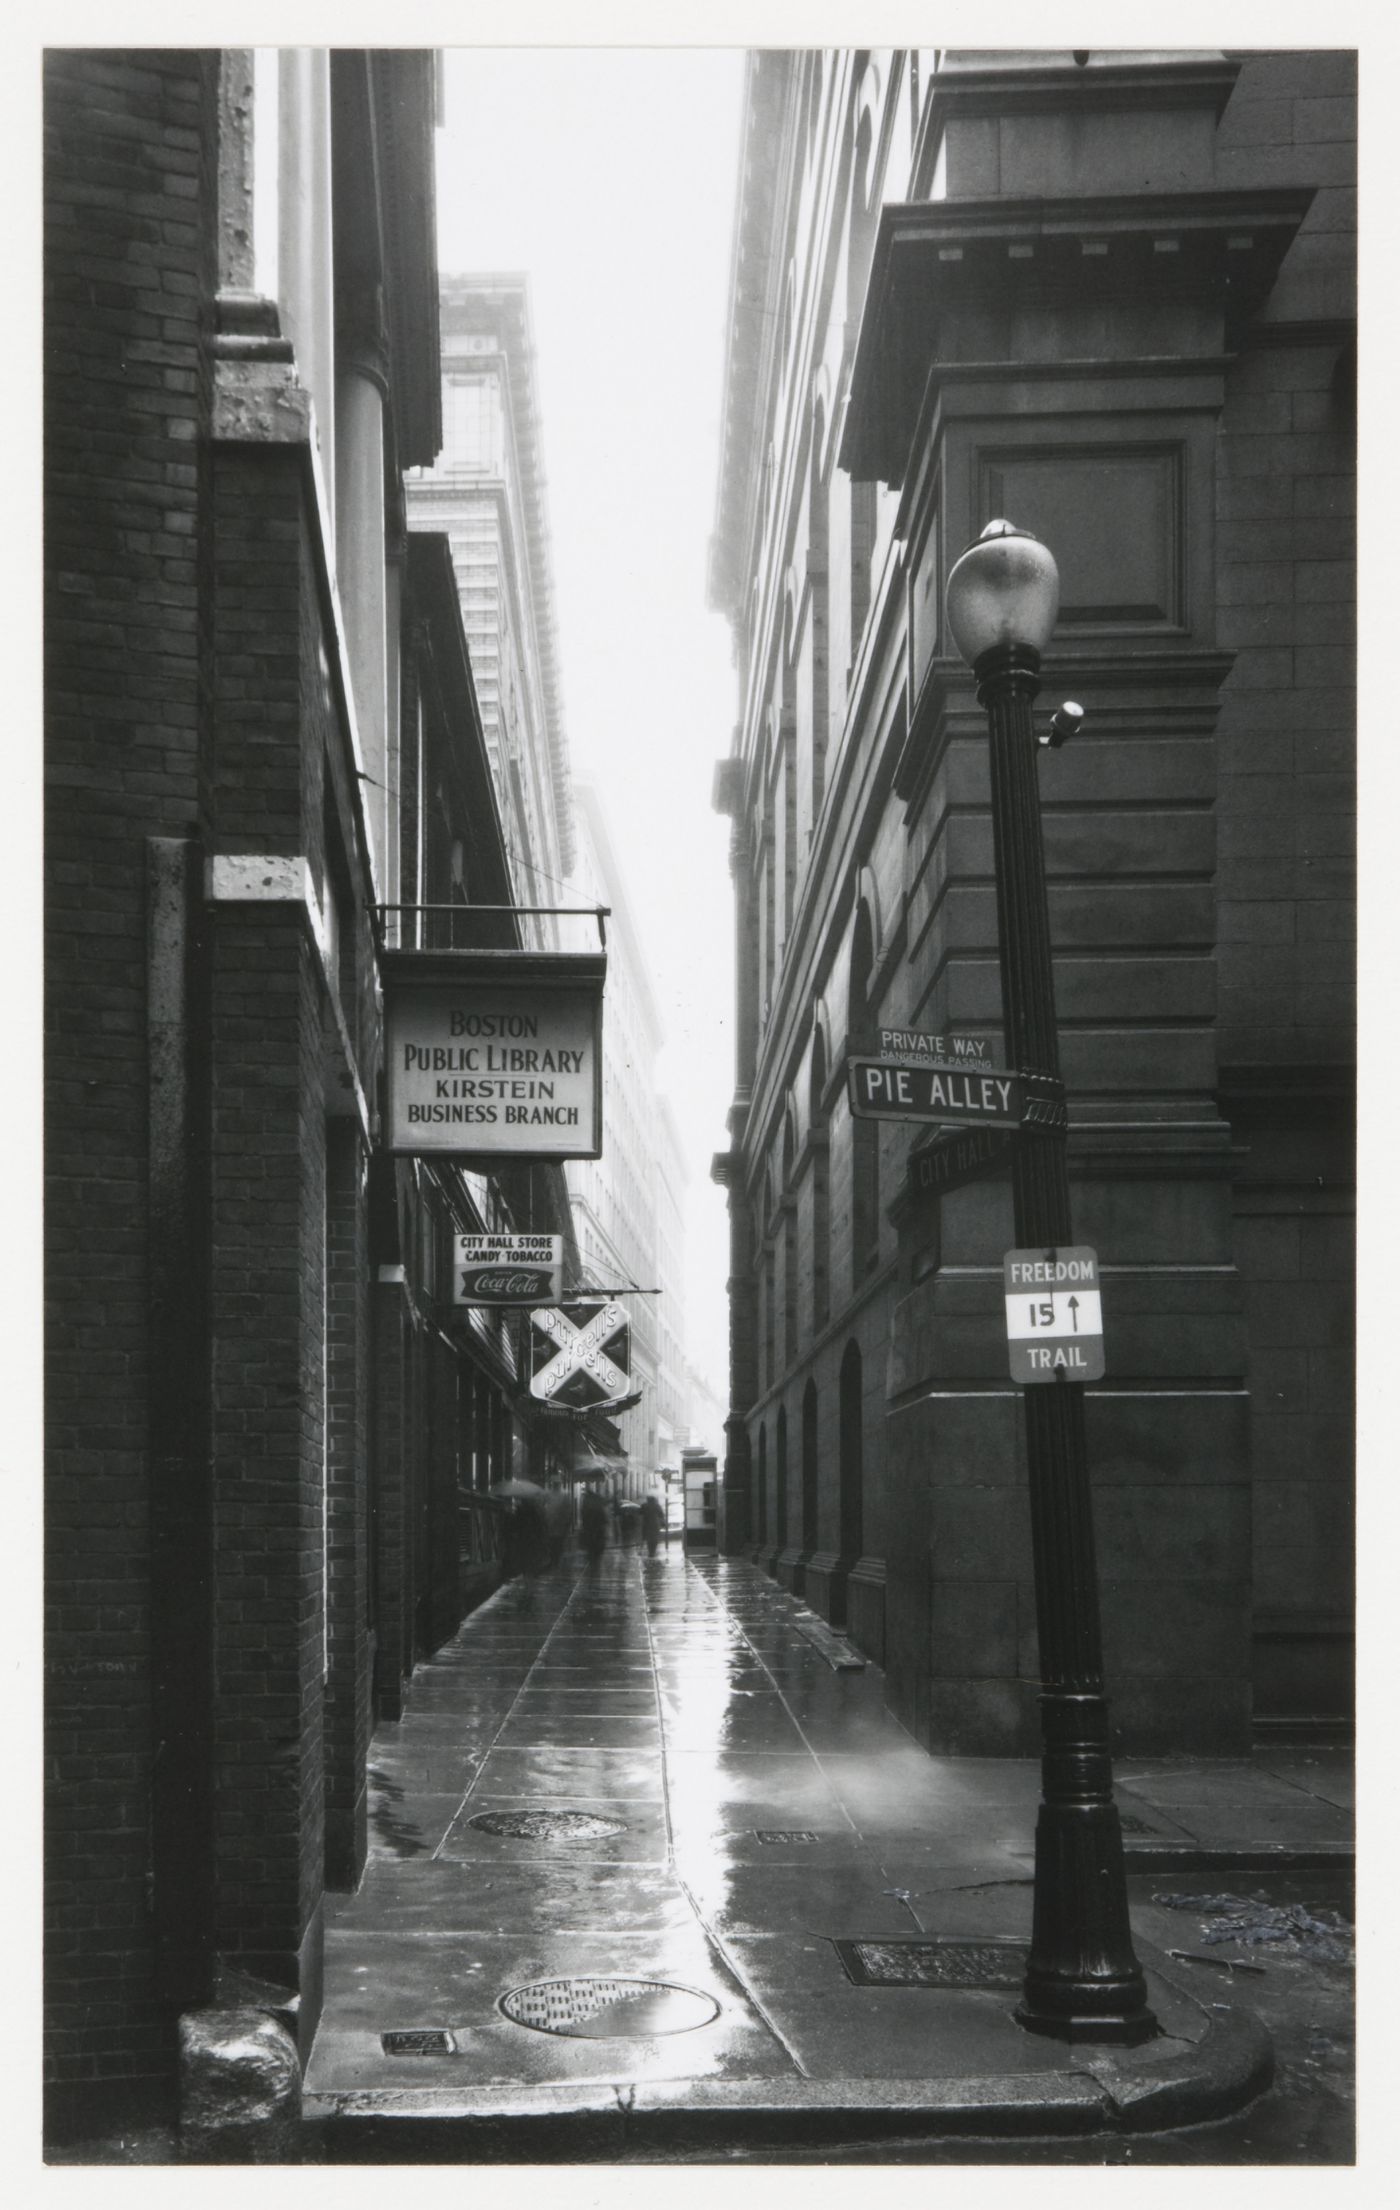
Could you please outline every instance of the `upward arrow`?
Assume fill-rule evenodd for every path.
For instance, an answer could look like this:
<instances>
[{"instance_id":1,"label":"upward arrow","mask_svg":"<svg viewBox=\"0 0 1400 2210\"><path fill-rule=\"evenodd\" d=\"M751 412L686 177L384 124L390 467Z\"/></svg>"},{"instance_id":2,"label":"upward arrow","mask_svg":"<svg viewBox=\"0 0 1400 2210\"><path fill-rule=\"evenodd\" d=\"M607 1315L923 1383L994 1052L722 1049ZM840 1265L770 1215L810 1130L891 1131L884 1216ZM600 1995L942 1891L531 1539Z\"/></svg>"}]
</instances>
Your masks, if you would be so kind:
<instances>
[{"instance_id":1,"label":"upward arrow","mask_svg":"<svg viewBox=\"0 0 1400 2210\"><path fill-rule=\"evenodd\" d=\"M1079 1301L1076 1295L1071 1295L1068 1301L1069 1307L1073 1316L1074 1331L1077 1332L1077 1313Z\"/></svg>"}]
</instances>

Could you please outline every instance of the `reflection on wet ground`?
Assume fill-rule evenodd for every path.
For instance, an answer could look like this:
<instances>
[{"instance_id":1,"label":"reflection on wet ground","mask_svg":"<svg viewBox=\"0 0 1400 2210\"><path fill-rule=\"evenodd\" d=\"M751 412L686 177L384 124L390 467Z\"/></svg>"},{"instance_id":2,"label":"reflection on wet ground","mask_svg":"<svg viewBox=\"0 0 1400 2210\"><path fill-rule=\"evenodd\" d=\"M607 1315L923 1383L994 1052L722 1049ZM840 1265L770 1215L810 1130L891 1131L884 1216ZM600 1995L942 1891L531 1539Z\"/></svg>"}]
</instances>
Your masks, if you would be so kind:
<instances>
[{"instance_id":1,"label":"reflection on wet ground","mask_svg":"<svg viewBox=\"0 0 1400 2210\"><path fill-rule=\"evenodd\" d=\"M886 1714L879 1670L838 1670L799 1629L812 1615L746 1562L626 1551L498 1592L414 1678L404 1717L377 1729L371 1751L370 1858L357 1894L329 1902L324 2012L307 2075L308 2096L443 2095L658 2082L916 2080L981 2070L996 2077L1046 2075L1065 2061L1058 2045L1015 2028L1004 1990L853 1986L834 1943L927 1936L1026 1939L1029 1929L1037 1761L931 1758ZM1156 1842L1264 1840L1288 1823L1341 1842L1349 1831L1341 1760L1299 1751L1238 1767L1143 1759L1123 1768L1124 1807ZM573 1981L603 1984L613 1979L689 1989L705 1997L693 2031L644 2031L659 2009L630 1995L599 2013L634 2025L607 2040L522 2026L501 2005L516 1990ZM1205 2012L1155 1979L1164 2061L1203 2032ZM385 2033L448 2028L453 2053L431 2057L386 2053Z\"/></svg>"}]
</instances>

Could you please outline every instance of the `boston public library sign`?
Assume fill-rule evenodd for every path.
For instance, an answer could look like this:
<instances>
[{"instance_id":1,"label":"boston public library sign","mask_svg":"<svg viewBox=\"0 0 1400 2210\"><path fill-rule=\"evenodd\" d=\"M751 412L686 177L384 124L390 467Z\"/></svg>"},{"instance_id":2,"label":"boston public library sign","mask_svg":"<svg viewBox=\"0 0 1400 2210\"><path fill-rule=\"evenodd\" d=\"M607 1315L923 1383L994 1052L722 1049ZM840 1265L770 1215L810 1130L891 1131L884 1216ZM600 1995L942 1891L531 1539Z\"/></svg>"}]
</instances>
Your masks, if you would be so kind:
<instances>
[{"instance_id":1,"label":"boston public library sign","mask_svg":"<svg viewBox=\"0 0 1400 2210\"><path fill-rule=\"evenodd\" d=\"M386 1049L386 1145L393 1153L506 1157L536 1160L598 1157L602 1149L602 999L607 954L512 951L385 951L383 958Z\"/></svg>"}]
</instances>

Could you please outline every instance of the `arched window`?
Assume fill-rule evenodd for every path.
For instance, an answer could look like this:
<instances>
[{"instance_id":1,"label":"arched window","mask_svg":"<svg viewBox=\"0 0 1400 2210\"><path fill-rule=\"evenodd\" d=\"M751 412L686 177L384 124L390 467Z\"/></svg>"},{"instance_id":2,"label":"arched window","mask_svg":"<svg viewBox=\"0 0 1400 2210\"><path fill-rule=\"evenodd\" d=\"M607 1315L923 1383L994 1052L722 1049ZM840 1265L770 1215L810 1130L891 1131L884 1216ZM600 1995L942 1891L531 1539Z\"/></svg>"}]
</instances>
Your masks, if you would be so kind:
<instances>
[{"instance_id":1,"label":"arched window","mask_svg":"<svg viewBox=\"0 0 1400 2210\"><path fill-rule=\"evenodd\" d=\"M847 353L851 356L864 305L879 209L874 176L874 111L872 74L867 68L858 79L856 94L856 132L852 163L847 262ZM850 632L852 670L857 662L870 605L877 510L875 483L853 480L851 488Z\"/></svg>"},{"instance_id":2,"label":"arched window","mask_svg":"<svg viewBox=\"0 0 1400 2210\"><path fill-rule=\"evenodd\" d=\"M857 85L854 113L854 144L851 170L847 278L847 316L849 336L853 337L863 307L875 221L873 164L874 156L874 127L873 104L867 96L867 77L863 74Z\"/></svg>"},{"instance_id":3,"label":"arched window","mask_svg":"<svg viewBox=\"0 0 1400 2210\"><path fill-rule=\"evenodd\" d=\"M824 67L824 54L820 51L813 51L808 56L805 115L804 120L805 159L809 166L815 162L818 150L818 139Z\"/></svg>"},{"instance_id":4,"label":"arched window","mask_svg":"<svg viewBox=\"0 0 1400 2210\"><path fill-rule=\"evenodd\" d=\"M776 910L775 885L776 859L774 835L771 820L764 827L761 848L761 915L763 935L761 1030L766 1030L772 1007L775 972L775 944Z\"/></svg>"},{"instance_id":5,"label":"arched window","mask_svg":"<svg viewBox=\"0 0 1400 2210\"><path fill-rule=\"evenodd\" d=\"M766 1429L760 1424L758 1439L757 1462L757 1538L760 1545L766 1545L768 1534L768 1501Z\"/></svg>"},{"instance_id":6,"label":"arched window","mask_svg":"<svg viewBox=\"0 0 1400 2210\"><path fill-rule=\"evenodd\" d=\"M851 1157L852 1283L853 1292L879 1261L879 1122L853 1116ZM852 952L847 1027L849 1052L873 1049L873 1009L869 997L874 957L873 931L869 903L862 897L857 913Z\"/></svg>"},{"instance_id":7,"label":"arched window","mask_svg":"<svg viewBox=\"0 0 1400 2210\"><path fill-rule=\"evenodd\" d=\"M802 1495L802 1543L804 1550L811 1552L819 1547L818 1416L818 1402L815 1382L809 1378L804 1391L802 1406L801 1471Z\"/></svg>"},{"instance_id":8,"label":"arched window","mask_svg":"<svg viewBox=\"0 0 1400 2210\"><path fill-rule=\"evenodd\" d=\"M775 1466L776 1504L776 1542L780 1551L788 1547L788 1493L787 1426L785 1408L780 1407L777 1416Z\"/></svg>"},{"instance_id":9,"label":"arched window","mask_svg":"<svg viewBox=\"0 0 1400 2210\"><path fill-rule=\"evenodd\" d=\"M797 1220L792 1188L795 1142L792 1112L790 1108L784 1123L782 1160L783 1230L783 1339L785 1364L791 1366L798 1353L798 1299Z\"/></svg>"},{"instance_id":10,"label":"arched window","mask_svg":"<svg viewBox=\"0 0 1400 2210\"><path fill-rule=\"evenodd\" d=\"M781 839L781 856L777 869L779 952L785 954L791 936L797 873L797 803L795 673L793 665L794 615L791 592L785 602L782 636L777 737L779 786L775 794L776 835Z\"/></svg>"},{"instance_id":11,"label":"arched window","mask_svg":"<svg viewBox=\"0 0 1400 2210\"><path fill-rule=\"evenodd\" d=\"M838 1425L840 1554L849 1566L863 1555L863 1459L862 1360L858 1344L852 1339L845 1351L840 1368Z\"/></svg>"},{"instance_id":12,"label":"arched window","mask_svg":"<svg viewBox=\"0 0 1400 2210\"><path fill-rule=\"evenodd\" d=\"M810 777L811 793L807 840L809 848L819 822L825 789L825 766L829 735L828 640L828 495L823 473L826 438L826 408L820 396L814 410L808 476L808 559L812 713Z\"/></svg>"},{"instance_id":13,"label":"arched window","mask_svg":"<svg viewBox=\"0 0 1400 2210\"><path fill-rule=\"evenodd\" d=\"M814 1023L809 1094L809 1123L811 1134L812 1218L811 1280L812 1294L812 1326L814 1336L826 1325L830 1310L830 1234L829 1159L824 1118L824 1104L827 1079L827 1057L825 1029L820 1018Z\"/></svg>"}]
</instances>

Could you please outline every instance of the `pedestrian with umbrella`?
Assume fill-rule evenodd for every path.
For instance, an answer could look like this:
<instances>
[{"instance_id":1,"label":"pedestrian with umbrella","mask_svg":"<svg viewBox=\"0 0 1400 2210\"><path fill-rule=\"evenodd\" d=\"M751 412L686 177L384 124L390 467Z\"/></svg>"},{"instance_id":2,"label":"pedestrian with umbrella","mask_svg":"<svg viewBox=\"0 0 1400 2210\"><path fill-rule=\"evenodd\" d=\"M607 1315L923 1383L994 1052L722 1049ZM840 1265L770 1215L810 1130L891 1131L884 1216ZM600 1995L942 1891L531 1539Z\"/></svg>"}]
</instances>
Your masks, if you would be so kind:
<instances>
[{"instance_id":1,"label":"pedestrian with umbrella","mask_svg":"<svg viewBox=\"0 0 1400 2210\"><path fill-rule=\"evenodd\" d=\"M580 1505L580 1522L583 1544L590 1568L597 1569L607 1542L607 1510L596 1488L589 1486L584 1491Z\"/></svg>"},{"instance_id":2,"label":"pedestrian with umbrella","mask_svg":"<svg viewBox=\"0 0 1400 2210\"><path fill-rule=\"evenodd\" d=\"M557 1557L551 1558L552 1541L547 1491L536 1483L519 1479L511 1479L494 1485L488 1494L504 1507L502 1566L503 1578L510 1579L523 1575L532 1577L544 1571Z\"/></svg>"},{"instance_id":3,"label":"pedestrian with umbrella","mask_svg":"<svg viewBox=\"0 0 1400 2210\"><path fill-rule=\"evenodd\" d=\"M656 1557L664 1522L663 1508L659 1499L651 1492L642 1499L640 1510L642 1531L649 1556Z\"/></svg>"}]
</instances>

